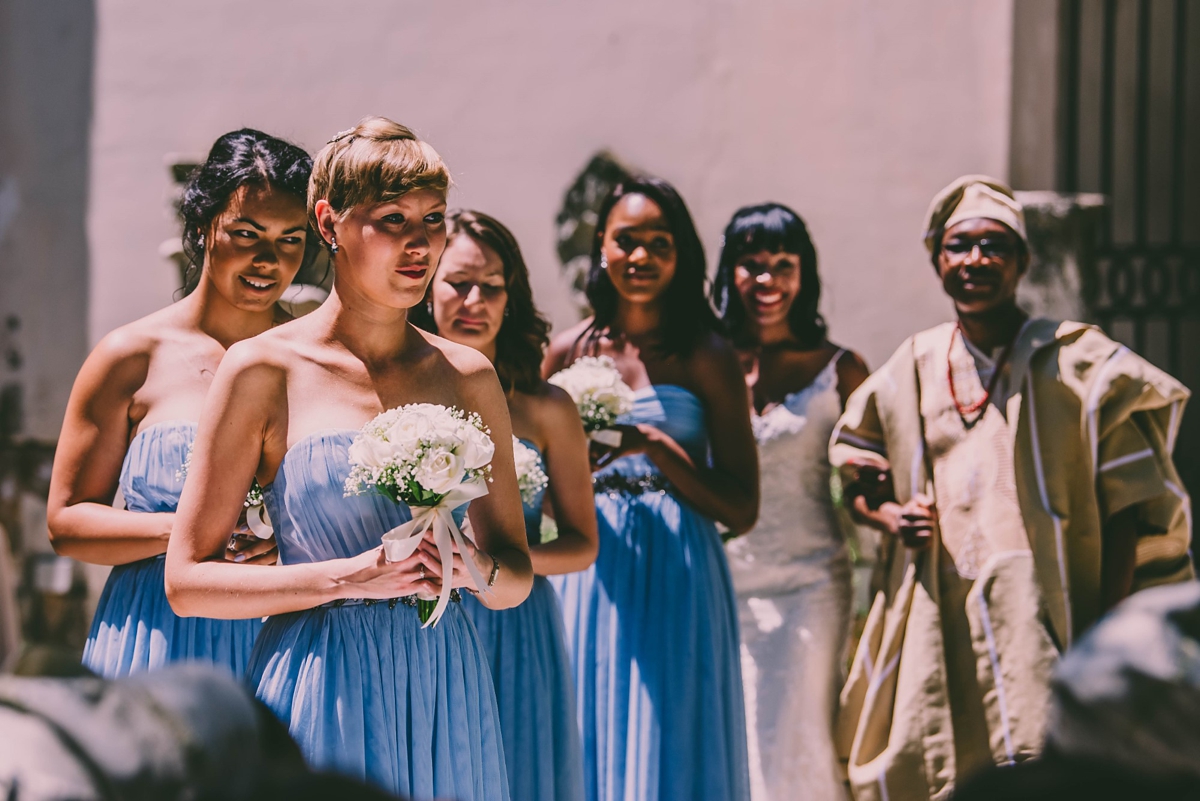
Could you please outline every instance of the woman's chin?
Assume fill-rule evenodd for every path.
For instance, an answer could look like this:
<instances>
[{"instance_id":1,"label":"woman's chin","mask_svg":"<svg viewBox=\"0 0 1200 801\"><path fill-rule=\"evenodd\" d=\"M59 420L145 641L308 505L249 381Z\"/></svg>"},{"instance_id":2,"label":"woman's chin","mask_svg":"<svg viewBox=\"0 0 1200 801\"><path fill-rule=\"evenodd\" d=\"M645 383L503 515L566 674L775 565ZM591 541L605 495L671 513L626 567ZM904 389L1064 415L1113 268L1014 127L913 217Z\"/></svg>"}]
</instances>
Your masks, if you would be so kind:
<instances>
[{"instance_id":1,"label":"woman's chin","mask_svg":"<svg viewBox=\"0 0 1200 801\"><path fill-rule=\"evenodd\" d=\"M457 326L451 326L446 336L453 341L480 350L486 349L491 344L495 337L490 330L486 329L481 330L476 328L465 329Z\"/></svg>"},{"instance_id":2,"label":"woman's chin","mask_svg":"<svg viewBox=\"0 0 1200 801\"><path fill-rule=\"evenodd\" d=\"M652 303L660 299L667 286L639 284L635 285L623 284L615 285L618 295L628 303L643 304Z\"/></svg>"},{"instance_id":3,"label":"woman's chin","mask_svg":"<svg viewBox=\"0 0 1200 801\"><path fill-rule=\"evenodd\" d=\"M259 312L273 308L283 293L272 293L268 295L255 295L251 296L244 293L240 293L233 299L232 304L240 310L247 312Z\"/></svg>"}]
</instances>

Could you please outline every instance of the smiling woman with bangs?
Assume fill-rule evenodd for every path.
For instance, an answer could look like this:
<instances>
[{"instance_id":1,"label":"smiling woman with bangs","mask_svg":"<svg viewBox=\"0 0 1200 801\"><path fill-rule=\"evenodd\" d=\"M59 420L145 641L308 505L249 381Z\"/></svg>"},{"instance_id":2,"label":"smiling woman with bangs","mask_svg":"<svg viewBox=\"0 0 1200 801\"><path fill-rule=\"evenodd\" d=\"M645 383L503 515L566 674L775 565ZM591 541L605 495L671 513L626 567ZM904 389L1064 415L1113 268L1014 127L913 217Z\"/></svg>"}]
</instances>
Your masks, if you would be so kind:
<instances>
[{"instance_id":1,"label":"smiling woman with bangs","mask_svg":"<svg viewBox=\"0 0 1200 801\"><path fill-rule=\"evenodd\" d=\"M48 507L49 534L56 552L86 562L114 566L98 605L84 652L83 663L96 673L114 678L185 659L211 662L241 676L261 622L180 618L171 611L164 593L164 559L196 426L215 371L230 346L288 319L276 304L304 262L309 243L304 201L312 161L301 148L254 130L244 129L221 136L185 187L181 205L184 250L190 261L183 300L107 334L87 359L73 388L56 453ZM221 524L219 558L261 566L275 562L275 539L258 540L236 514ZM111 508L118 488L124 497L126 509ZM244 497L251 484L249 477L239 488Z\"/></svg>"},{"instance_id":2,"label":"smiling woman with bangs","mask_svg":"<svg viewBox=\"0 0 1200 801\"><path fill-rule=\"evenodd\" d=\"M529 595L532 576L512 453L511 430L504 394L487 357L419 330L408 322L409 309L421 303L446 243L445 213L449 174L437 153L403 126L376 116L335 137L317 156L309 189L309 215L333 257L333 293L319 310L233 349L219 370L199 429L192 471L168 555L167 592L180 614L243 619L268 615L248 672L257 695L288 725L310 764L367 780L391 792L418 799L453 798L462 801L503 801L509 797L493 686L486 658L474 628L458 603L451 603L435 627L421 628L415 596L437 596L443 576L452 574L455 587L491 591L479 600L492 608L511 608ZM479 413L496 444L489 493L469 504L476 546L443 565L430 533L407 559L389 563L380 544L383 534L411 518L408 508L380 495L345 496L349 447L362 426L381 412L411 403L433 403ZM279 540L280 565L267 570L226 565L219 559L221 532L242 505L238 489L257 476ZM472 559L488 586L476 586L465 561Z\"/></svg>"},{"instance_id":3,"label":"smiling woman with bangs","mask_svg":"<svg viewBox=\"0 0 1200 801\"><path fill-rule=\"evenodd\" d=\"M756 801L792 798L800 786L810 798L832 801L845 797L833 744L832 724L848 631L851 587L848 554L831 497L828 442L848 396L869 374L860 356L829 341L819 307L821 292L816 250L803 219L785 205L770 203L738 209L726 228L713 291L715 304L741 356L752 401L762 486L760 518L753 531L726 544L738 600L743 648L752 792Z\"/></svg>"}]
</instances>

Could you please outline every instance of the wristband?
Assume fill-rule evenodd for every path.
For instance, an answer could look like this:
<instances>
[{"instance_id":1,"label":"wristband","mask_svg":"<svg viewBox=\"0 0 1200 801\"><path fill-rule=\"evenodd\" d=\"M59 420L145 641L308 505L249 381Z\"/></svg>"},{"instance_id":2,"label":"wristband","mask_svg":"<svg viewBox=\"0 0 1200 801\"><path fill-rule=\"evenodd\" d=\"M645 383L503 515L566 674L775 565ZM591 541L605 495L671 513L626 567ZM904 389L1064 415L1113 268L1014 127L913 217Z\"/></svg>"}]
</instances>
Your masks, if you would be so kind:
<instances>
[{"instance_id":1,"label":"wristband","mask_svg":"<svg viewBox=\"0 0 1200 801\"><path fill-rule=\"evenodd\" d=\"M491 572L487 581L487 586L489 589L494 586L500 570L500 564L494 555L489 555L493 563Z\"/></svg>"}]
</instances>

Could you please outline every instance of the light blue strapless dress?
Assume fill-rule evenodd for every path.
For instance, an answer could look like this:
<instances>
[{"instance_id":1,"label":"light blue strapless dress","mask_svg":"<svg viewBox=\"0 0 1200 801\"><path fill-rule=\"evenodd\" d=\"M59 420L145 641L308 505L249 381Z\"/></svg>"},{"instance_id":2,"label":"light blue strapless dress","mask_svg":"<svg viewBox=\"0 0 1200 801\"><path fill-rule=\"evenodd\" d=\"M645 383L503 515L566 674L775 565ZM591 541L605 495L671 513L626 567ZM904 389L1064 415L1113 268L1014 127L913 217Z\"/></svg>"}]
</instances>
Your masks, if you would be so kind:
<instances>
[{"instance_id":1,"label":"light blue strapless dress","mask_svg":"<svg viewBox=\"0 0 1200 801\"><path fill-rule=\"evenodd\" d=\"M164 578L165 554L112 568L101 596L83 654L83 664L98 675L113 678L156 668L172 662L192 660L212 663L230 669L238 678L243 675L262 621L258 619L228 621L194 617L182 618L174 614L165 595ZM165 422L143 428L130 443L119 480L127 509L136 512L175 512L183 484L181 469L195 437L196 424L184 422Z\"/></svg>"},{"instance_id":2,"label":"light blue strapless dress","mask_svg":"<svg viewBox=\"0 0 1200 801\"><path fill-rule=\"evenodd\" d=\"M253 690L286 724L311 766L353 776L417 801L445 798L460 801L507 801L509 797L495 696L486 657L473 625L458 603L451 603L437 626L422 630L416 609L403 603L359 601L270 617L259 637L249 668ZM315 433L295 443L285 456L273 483L264 489L265 503L275 526L281 564L309 563L353 556L380 545L382 534L411 518L407 508L379 495L344 497L343 484L350 470L346 452L357 431L340 430Z\"/></svg>"},{"instance_id":3,"label":"light blue strapless dress","mask_svg":"<svg viewBox=\"0 0 1200 801\"><path fill-rule=\"evenodd\" d=\"M545 577L535 576L530 596L522 605L506 610L489 610L471 596L463 599L464 610L472 617L488 655L498 702L511 795L515 801L578 801L584 797L581 747L575 708L575 696L561 612L554 590ZM543 491L533 502L524 507L526 529L531 546L539 543Z\"/></svg>"},{"instance_id":4,"label":"light blue strapless dress","mask_svg":"<svg viewBox=\"0 0 1200 801\"><path fill-rule=\"evenodd\" d=\"M551 579L560 595L575 672L584 749L585 781L589 801L743 801L749 798L748 761L735 597L723 548L713 522L673 495L648 457L635 455L621 458L595 476L600 546L597 563L587 571ZM674 438L699 465L709 460L704 409L700 400L681 386L655 385L638 391L633 411L622 422L651 424Z\"/></svg>"}]
</instances>

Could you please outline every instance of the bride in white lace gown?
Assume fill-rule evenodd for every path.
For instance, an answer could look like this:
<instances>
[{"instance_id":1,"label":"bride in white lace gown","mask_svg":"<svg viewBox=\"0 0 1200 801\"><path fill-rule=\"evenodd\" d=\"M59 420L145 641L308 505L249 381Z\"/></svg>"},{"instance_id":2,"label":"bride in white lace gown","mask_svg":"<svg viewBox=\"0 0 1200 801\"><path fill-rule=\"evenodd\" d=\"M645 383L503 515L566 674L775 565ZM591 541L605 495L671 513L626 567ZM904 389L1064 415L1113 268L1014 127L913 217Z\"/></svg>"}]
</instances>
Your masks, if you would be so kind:
<instances>
[{"instance_id":1,"label":"bride in white lace gown","mask_svg":"<svg viewBox=\"0 0 1200 801\"><path fill-rule=\"evenodd\" d=\"M761 506L757 525L751 532L726 544L738 600L753 801L778 801L798 798L842 801L846 796L832 741L832 726L850 618L850 565L831 497L828 443L847 396L868 374L859 356L828 343L818 309L820 289L815 251L802 220L787 207L771 204L740 209L728 225L714 289L716 304L743 354L755 412L753 420L760 458Z\"/></svg>"}]
</instances>

